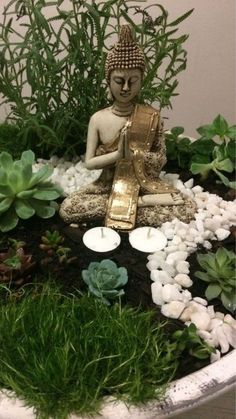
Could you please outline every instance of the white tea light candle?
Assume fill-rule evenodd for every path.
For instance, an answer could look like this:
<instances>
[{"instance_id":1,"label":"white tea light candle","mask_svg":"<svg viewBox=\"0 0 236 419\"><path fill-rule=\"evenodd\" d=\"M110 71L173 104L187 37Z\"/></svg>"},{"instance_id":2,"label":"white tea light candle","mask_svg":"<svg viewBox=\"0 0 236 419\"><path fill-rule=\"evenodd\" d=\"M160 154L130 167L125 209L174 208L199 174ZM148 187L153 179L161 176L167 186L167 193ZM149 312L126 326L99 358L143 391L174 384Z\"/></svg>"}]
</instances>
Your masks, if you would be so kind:
<instances>
[{"instance_id":1,"label":"white tea light candle","mask_svg":"<svg viewBox=\"0 0 236 419\"><path fill-rule=\"evenodd\" d=\"M83 242L85 246L92 250L96 252L106 252L111 251L118 247L120 243L121 239L118 233L112 229L107 227L94 227L96 228L89 229L83 236Z\"/></svg>"},{"instance_id":2,"label":"white tea light candle","mask_svg":"<svg viewBox=\"0 0 236 419\"><path fill-rule=\"evenodd\" d=\"M135 229L129 233L129 241L132 247L140 251L150 253L163 249L165 247L167 243L167 239L165 235L160 231L158 229L151 227L141 227Z\"/></svg>"}]
</instances>

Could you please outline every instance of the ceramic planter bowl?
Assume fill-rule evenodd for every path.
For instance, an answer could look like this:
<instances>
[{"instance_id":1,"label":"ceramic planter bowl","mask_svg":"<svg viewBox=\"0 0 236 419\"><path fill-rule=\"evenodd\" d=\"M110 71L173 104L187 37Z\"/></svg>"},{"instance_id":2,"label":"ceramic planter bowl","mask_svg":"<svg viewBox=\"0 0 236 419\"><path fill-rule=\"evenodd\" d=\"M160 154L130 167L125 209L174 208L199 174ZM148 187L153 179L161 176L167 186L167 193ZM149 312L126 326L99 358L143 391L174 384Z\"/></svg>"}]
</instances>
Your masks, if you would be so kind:
<instances>
[{"instance_id":1,"label":"ceramic planter bowl","mask_svg":"<svg viewBox=\"0 0 236 419\"><path fill-rule=\"evenodd\" d=\"M128 409L125 404L121 402L113 403L105 403L100 415L93 418L96 419L160 419L168 418L192 409L219 395L232 389L235 384L236 373L234 367L236 364L236 349L217 361L194 373L172 382L168 390L164 402L153 401L141 407L132 407ZM35 419L34 413L32 408L26 408L20 400L11 398L5 393L0 393L0 419ZM83 419L72 414L71 419Z\"/></svg>"}]
</instances>

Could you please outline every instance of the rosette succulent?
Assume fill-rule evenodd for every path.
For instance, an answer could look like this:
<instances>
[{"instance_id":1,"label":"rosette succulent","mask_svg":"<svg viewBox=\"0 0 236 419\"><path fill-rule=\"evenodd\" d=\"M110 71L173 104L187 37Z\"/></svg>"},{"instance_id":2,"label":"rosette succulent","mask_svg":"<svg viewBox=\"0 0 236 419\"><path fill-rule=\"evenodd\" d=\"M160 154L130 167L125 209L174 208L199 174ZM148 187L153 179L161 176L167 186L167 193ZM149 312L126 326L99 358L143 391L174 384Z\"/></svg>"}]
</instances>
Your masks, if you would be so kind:
<instances>
[{"instance_id":1,"label":"rosette succulent","mask_svg":"<svg viewBox=\"0 0 236 419\"><path fill-rule=\"evenodd\" d=\"M34 153L30 150L22 153L20 160L13 161L12 156L6 152L0 153L0 231L5 232L15 228L20 218L27 219L31 217L35 214L42 218L48 218L53 216L57 207L56 202L51 202L60 196L62 192L59 187L46 180L52 174L53 168L48 165L44 166L35 173L31 170L35 160Z\"/></svg>"},{"instance_id":2,"label":"rosette succulent","mask_svg":"<svg viewBox=\"0 0 236 419\"><path fill-rule=\"evenodd\" d=\"M104 260L100 262L91 262L89 265L87 270L82 270L82 277L85 283L88 285L90 293L101 299L105 304L110 305L109 299L110 300L117 298L124 295L124 291L122 287L127 283L128 277L126 268L122 267L118 267L113 261L109 260Z\"/></svg>"},{"instance_id":3,"label":"rosette succulent","mask_svg":"<svg viewBox=\"0 0 236 419\"><path fill-rule=\"evenodd\" d=\"M224 248L219 248L216 253L198 254L197 259L199 264L204 270L204 272L200 271L195 272L195 276L209 284L205 292L205 294L208 300L215 298L221 298L222 303L225 307L227 309L233 312L236 308L236 279L235 274L236 270L236 257L235 253Z\"/></svg>"},{"instance_id":4,"label":"rosette succulent","mask_svg":"<svg viewBox=\"0 0 236 419\"><path fill-rule=\"evenodd\" d=\"M32 260L32 255L25 253L24 249L21 247L16 249L10 248L5 252L0 252L0 283L13 283L17 285L21 285L24 281L25 282L31 278L31 271L35 264Z\"/></svg>"}]
</instances>

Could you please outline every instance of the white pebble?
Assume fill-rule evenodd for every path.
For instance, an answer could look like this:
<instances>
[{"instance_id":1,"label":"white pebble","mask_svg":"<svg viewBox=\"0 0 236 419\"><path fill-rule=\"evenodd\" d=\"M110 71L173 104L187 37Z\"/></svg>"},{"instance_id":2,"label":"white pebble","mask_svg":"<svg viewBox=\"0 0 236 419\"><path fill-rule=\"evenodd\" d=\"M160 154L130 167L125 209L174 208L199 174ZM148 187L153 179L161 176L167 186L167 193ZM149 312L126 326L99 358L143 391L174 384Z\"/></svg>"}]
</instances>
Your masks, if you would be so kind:
<instances>
[{"instance_id":1,"label":"white pebble","mask_svg":"<svg viewBox=\"0 0 236 419\"><path fill-rule=\"evenodd\" d=\"M210 250L212 247L212 245L209 241L205 240L204 239L203 246L208 250Z\"/></svg>"},{"instance_id":2,"label":"white pebble","mask_svg":"<svg viewBox=\"0 0 236 419\"><path fill-rule=\"evenodd\" d=\"M185 303L190 303L188 302L192 299L192 295L189 290L186 289L182 291L182 301Z\"/></svg>"},{"instance_id":3,"label":"white pebble","mask_svg":"<svg viewBox=\"0 0 236 419\"><path fill-rule=\"evenodd\" d=\"M189 273L189 262L185 261L179 261L178 263L177 261L176 267L176 271L177 269L178 273L182 273L187 274Z\"/></svg>"},{"instance_id":4,"label":"white pebble","mask_svg":"<svg viewBox=\"0 0 236 419\"><path fill-rule=\"evenodd\" d=\"M197 185L193 187L192 190L194 193L195 194L200 193L204 190L203 189L201 186Z\"/></svg>"},{"instance_id":5,"label":"white pebble","mask_svg":"<svg viewBox=\"0 0 236 419\"><path fill-rule=\"evenodd\" d=\"M219 319L224 320L224 313L220 312L216 311L218 312L215 312L215 317Z\"/></svg>"},{"instance_id":6,"label":"white pebble","mask_svg":"<svg viewBox=\"0 0 236 419\"><path fill-rule=\"evenodd\" d=\"M219 215L220 213L220 209L217 205L213 204L209 204L211 205L208 205L207 209L210 214L215 215Z\"/></svg>"},{"instance_id":7,"label":"white pebble","mask_svg":"<svg viewBox=\"0 0 236 419\"><path fill-rule=\"evenodd\" d=\"M212 330L217 327L223 325L223 320L219 319L215 317L216 318L211 319L210 325L209 326L209 330Z\"/></svg>"},{"instance_id":8,"label":"white pebble","mask_svg":"<svg viewBox=\"0 0 236 419\"><path fill-rule=\"evenodd\" d=\"M181 274L177 274L174 279L178 284L182 286L187 288L192 286L193 282L187 274L179 273Z\"/></svg>"},{"instance_id":9,"label":"white pebble","mask_svg":"<svg viewBox=\"0 0 236 419\"><path fill-rule=\"evenodd\" d=\"M176 235L175 235L172 240L172 244L175 245L180 245L178 244L182 243L182 241L180 237Z\"/></svg>"},{"instance_id":10,"label":"white pebble","mask_svg":"<svg viewBox=\"0 0 236 419\"><path fill-rule=\"evenodd\" d=\"M163 305L164 301L162 297L162 287L161 283L157 282L153 282L151 285L152 300L156 305L161 306Z\"/></svg>"},{"instance_id":11,"label":"white pebble","mask_svg":"<svg viewBox=\"0 0 236 419\"><path fill-rule=\"evenodd\" d=\"M172 276L174 276L176 272L174 267L171 265L165 262L164 262L161 267L162 267L162 269L169 273Z\"/></svg>"},{"instance_id":12,"label":"white pebble","mask_svg":"<svg viewBox=\"0 0 236 419\"><path fill-rule=\"evenodd\" d=\"M153 270L157 269L159 266L159 262L155 260L150 260L147 264L146 266L148 270L152 271Z\"/></svg>"},{"instance_id":13,"label":"white pebble","mask_svg":"<svg viewBox=\"0 0 236 419\"><path fill-rule=\"evenodd\" d=\"M174 300L177 300L182 301L181 294L175 285L176 284L165 284L162 290L162 296L164 301L166 302L170 302Z\"/></svg>"},{"instance_id":14,"label":"white pebble","mask_svg":"<svg viewBox=\"0 0 236 419\"><path fill-rule=\"evenodd\" d=\"M220 240L220 241L225 239L230 235L230 231L222 228L218 228L215 232L216 235L218 240Z\"/></svg>"},{"instance_id":15,"label":"white pebble","mask_svg":"<svg viewBox=\"0 0 236 419\"><path fill-rule=\"evenodd\" d=\"M214 307L213 305L211 305L207 306L208 315L209 314L211 319L215 318L215 314Z\"/></svg>"},{"instance_id":16,"label":"white pebble","mask_svg":"<svg viewBox=\"0 0 236 419\"><path fill-rule=\"evenodd\" d=\"M182 243L179 244L179 251L186 251L187 249L187 248L186 244L182 242Z\"/></svg>"},{"instance_id":17,"label":"white pebble","mask_svg":"<svg viewBox=\"0 0 236 419\"><path fill-rule=\"evenodd\" d=\"M204 306L207 306L208 303L207 300L200 297L194 297L193 300L198 303Z\"/></svg>"},{"instance_id":18,"label":"white pebble","mask_svg":"<svg viewBox=\"0 0 236 419\"><path fill-rule=\"evenodd\" d=\"M173 253L177 251L178 250L178 246L176 245L169 245L171 246L167 246L165 250L167 254Z\"/></svg>"},{"instance_id":19,"label":"white pebble","mask_svg":"<svg viewBox=\"0 0 236 419\"><path fill-rule=\"evenodd\" d=\"M219 345L221 349L221 353L227 353L229 350L229 343L222 327L221 328L220 326L215 329L214 329L216 333L219 343Z\"/></svg>"},{"instance_id":20,"label":"white pebble","mask_svg":"<svg viewBox=\"0 0 236 419\"><path fill-rule=\"evenodd\" d=\"M179 301L172 301L170 302L165 304L161 307L161 311L164 316L171 318L178 319L185 307L185 305L183 302Z\"/></svg>"},{"instance_id":21,"label":"white pebble","mask_svg":"<svg viewBox=\"0 0 236 419\"><path fill-rule=\"evenodd\" d=\"M190 179L184 183L184 186L189 189L191 189L192 188L194 183L194 179L192 178Z\"/></svg>"},{"instance_id":22,"label":"white pebble","mask_svg":"<svg viewBox=\"0 0 236 419\"><path fill-rule=\"evenodd\" d=\"M168 272L159 270L152 270L151 273L150 277L152 281L158 281L163 284L174 283L174 280Z\"/></svg>"},{"instance_id":23,"label":"white pebble","mask_svg":"<svg viewBox=\"0 0 236 419\"><path fill-rule=\"evenodd\" d=\"M234 327L236 327L236 321L230 314L226 314L223 319L224 321L225 322L229 324ZM224 313L219 313L222 314Z\"/></svg>"},{"instance_id":24,"label":"white pebble","mask_svg":"<svg viewBox=\"0 0 236 419\"><path fill-rule=\"evenodd\" d=\"M210 329L209 328L210 323L211 319L208 313L206 312L196 312L191 315L191 321L196 325L197 329L206 330Z\"/></svg>"},{"instance_id":25,"label":"white pebble","mask_svg":"<svg viewBox=\"0 0 236 419\"><path fill-rule=\"evenodd\" d=\"M222 327L225 335L231 347L236 348L236 331L233 327L226 323L224 323Z\"/></svg>"}]
</instances>

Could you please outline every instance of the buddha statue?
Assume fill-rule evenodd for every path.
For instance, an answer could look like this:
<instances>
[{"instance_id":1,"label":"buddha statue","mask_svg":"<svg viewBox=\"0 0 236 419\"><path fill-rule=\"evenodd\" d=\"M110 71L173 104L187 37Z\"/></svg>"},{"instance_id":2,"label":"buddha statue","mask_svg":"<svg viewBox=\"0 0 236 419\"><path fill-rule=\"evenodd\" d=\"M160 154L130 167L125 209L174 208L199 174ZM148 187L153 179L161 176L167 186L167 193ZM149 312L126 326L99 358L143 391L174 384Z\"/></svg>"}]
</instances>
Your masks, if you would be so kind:
<instances>
[{"instance_id":1,"label":"buddha statue","mask_svg":"<svg viewBox=\"0 0 236 419\"><path fill-rule=\"evenodd\" d=\"M166 153L163 132L163 124L159 111L149 105L136 103L142 85L142 81L145 69L145 60L143 52L134 40L132 30L129 25L122 25L120 32L119 41L107 55L105 70L105 75L113 101L113 105L95 113L90 120L88 130L85 163L87 169L103 169L101 175L95 182L67 197L63 202L60 208L60 215L66 223L81 223L93 220L101 222L106 226L121 230L130 230L137 226L157 226L176 217L185 222L190 221L195 211L195 205L191 200L183 196L172 186L159 179L160 172L166 162Z\"/></svg>"}]
</instances>

